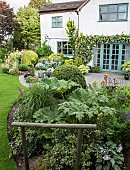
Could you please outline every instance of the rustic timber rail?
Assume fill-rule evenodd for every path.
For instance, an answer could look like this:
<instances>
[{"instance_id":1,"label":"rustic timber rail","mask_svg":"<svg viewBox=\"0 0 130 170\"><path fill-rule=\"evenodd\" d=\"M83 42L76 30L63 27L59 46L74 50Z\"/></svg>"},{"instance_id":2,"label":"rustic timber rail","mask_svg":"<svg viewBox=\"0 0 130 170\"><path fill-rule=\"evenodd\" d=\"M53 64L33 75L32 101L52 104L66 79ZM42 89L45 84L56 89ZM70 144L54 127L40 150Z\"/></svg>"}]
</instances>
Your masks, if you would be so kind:
<instances>
[{"instance_id":1,"label":"rustic timber rail","mask_svg":"<svg viewBox=\"0 0 130 170\"><path fill-rule=\"evenodd\" d=\"M96 124L49 124L37 123L21 122L14 122L13 121L12 126L20 127L21 129L21 136L22 140L23 150L25 165L25 170L29 170L29 164L27 151L27 147L26 138L25 130L26 126L28 128L57 128L74 129L79 129L78 131L77 148L76 161L75 166L75 170L80 170L80 162L82 147L83 131L83 129L95 129L97 127Z\"/></svg>"}]
</instances>

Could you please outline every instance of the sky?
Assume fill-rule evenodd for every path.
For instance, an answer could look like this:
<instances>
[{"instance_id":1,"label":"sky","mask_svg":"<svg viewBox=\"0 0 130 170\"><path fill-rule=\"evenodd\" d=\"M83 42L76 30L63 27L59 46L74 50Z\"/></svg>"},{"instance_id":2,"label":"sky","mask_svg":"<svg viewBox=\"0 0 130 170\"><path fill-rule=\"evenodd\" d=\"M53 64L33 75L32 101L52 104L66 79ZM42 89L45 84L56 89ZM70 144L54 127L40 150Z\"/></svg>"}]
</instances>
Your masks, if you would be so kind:
<instances>
[{"instance_id":1,"label":"sky","mask_svg":"<svg viewBox=\"0 0 130 170\"><path fill-rule=\"evenodd\" d=\"M4 0L8 3L6 4L10 4L10 7L13 8L15 13L18 11L19 7L23 7L24 5L27 6L30 1L31 0Z\"/></svg>"}]
</instances>

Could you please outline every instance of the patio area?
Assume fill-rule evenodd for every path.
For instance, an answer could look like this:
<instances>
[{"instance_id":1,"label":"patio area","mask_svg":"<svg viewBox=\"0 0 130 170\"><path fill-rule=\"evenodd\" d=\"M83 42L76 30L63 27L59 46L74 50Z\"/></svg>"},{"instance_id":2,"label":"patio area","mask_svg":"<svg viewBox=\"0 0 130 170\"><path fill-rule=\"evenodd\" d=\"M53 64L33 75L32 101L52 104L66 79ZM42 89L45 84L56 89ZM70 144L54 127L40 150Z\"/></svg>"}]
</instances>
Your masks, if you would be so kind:
<instances>
[{"instance_id":1,"label":"patio area","mask_svg":"<svg viewBox=\"0 0 130 170\"><path fill-rule=\"evenodd\" d=\"M130 78L129 80L125 80L124 77L123 73L116 73L106 72L103 72L99 73L88 73L85 77L87 84L91 84L96 81L99 85L104 78L104 74L107 74L109 78L110 77L111 79L115 78L119 83L119 85L124 85L122 86L129 84L130 84Z\"/></svg>"}]
</instances>

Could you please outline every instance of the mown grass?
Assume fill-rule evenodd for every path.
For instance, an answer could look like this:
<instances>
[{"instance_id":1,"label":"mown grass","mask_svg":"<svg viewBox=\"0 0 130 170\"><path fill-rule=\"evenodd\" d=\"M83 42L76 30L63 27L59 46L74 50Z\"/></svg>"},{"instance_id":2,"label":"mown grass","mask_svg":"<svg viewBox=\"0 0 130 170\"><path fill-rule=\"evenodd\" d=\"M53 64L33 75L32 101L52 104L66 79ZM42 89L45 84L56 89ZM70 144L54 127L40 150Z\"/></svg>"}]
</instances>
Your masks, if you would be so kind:
<instances>
[{"instance_id":1,"label":"mown grass","mask_svg":"<svg viewBox=\"0 0 130 170\"><path fill-rule=\"evenodd\" d=\"M17 100L20 94L18 90L18 87L24 88L26 87L21 86L20 82L19 84L18 76L14 76L5 74L3 74L1 68L0 70L0 170L16 170L16 164L13 159L10 159L9 157L10 151L9 147L9 143L7 135L7 119L8 113L12 106Z\"/></svg>"}]
</instances>

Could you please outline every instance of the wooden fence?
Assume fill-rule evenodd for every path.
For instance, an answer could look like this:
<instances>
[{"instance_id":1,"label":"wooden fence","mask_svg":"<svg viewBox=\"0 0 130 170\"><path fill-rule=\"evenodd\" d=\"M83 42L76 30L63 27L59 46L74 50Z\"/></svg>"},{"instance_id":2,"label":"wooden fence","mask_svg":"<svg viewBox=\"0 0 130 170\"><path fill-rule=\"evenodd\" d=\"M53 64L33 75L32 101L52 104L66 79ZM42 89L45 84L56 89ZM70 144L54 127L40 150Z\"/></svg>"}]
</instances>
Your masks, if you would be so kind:
<instances>
[{"instance_id":1,"label":"wooden fence","mask_svg":"<svg viewBox=\"0 0 130 170\"><path fill-rule=\"evenodd\" d=\"M14 122L13 121L12 126L20 127L21 129L21 136L22 140L23 150L25 165L25 170L29 170L29 165L27 149L27 144L26 139L25 128L32 128L30 127L35 128L57 128L74 129L80 129L78 130L77 145L76 161L75 164L75 170L80 170L80 162L82 147L83 133L83 129L89 129L87 128L95 129L97 127L96 124L49 124L37 123L21 122Z\"/></svg>"}]
</instances>

